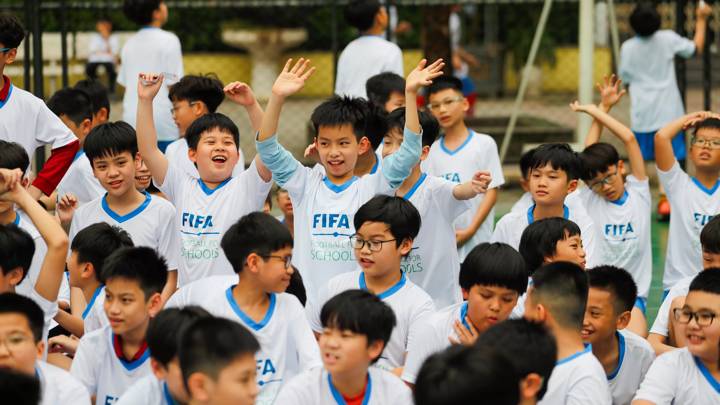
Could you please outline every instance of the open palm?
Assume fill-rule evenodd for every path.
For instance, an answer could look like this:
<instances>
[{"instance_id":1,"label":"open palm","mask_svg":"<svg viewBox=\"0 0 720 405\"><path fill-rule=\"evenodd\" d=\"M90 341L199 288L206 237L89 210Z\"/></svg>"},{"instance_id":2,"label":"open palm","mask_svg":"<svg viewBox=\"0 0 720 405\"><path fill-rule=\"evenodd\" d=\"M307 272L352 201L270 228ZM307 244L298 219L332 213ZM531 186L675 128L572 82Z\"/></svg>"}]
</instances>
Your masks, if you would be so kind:
<instances>
[{"instance_id":1,"label":"open palm","mask_svg":"<svg viewBox=\"0 0 720 405\"><path fill-rule=\"evenodd\" d=\"M426 59L422 59L417 66L408 76L406 80L406 90L412 92L417 92L421 88L430 85L433 79L443 74L442 69L445 65L442 59L438 59L430 65L426 67L427 61Z\"/></svg>"},{"instance_id":2,"label":"open palm","mask_svg":"<svg viewBox=\"0 0 720 405\"><path fill-rule=\"evenodd\" d=\"M304 87L306 80L315 72L315 67L309 67L310 60L308 59L301 58L292 66L292 59L289 59L283 69L283 70L277 78L272 88L273 94L284 97L286 97L296 93Z\"/></svg>"}]
</instances>

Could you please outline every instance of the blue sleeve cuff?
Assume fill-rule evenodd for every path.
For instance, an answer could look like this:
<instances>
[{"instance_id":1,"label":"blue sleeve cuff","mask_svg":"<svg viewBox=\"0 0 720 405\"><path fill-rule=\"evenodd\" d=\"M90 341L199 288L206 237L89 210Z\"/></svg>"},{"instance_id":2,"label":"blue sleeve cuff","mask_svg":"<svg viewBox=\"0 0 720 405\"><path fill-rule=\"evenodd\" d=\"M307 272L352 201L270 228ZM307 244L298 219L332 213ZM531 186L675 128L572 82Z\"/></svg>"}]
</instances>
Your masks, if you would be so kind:
<instances>
[{"instance_id":1,"label":"blue sleeve cuff","mask_svg":"<svg viewBox=\"0 0 720 405\"><path fill-rule=\"evenodd\" d=\"M394 188L400 186L405 179L409 176L414 166L419 162L422 149L421 138L422 140L422 132L419 134L412 131L405 127L403 133L403 141L398 151L392 154L383 160L383 174L389 183Z\"/></svg>"},{"instance_id":2,"label":"blue sleeve cuff","mask_svg":"<svg viewBox=\"0 0 720 405\"><path fill-rule=\"evenodd\" d=\"M272 173L274 180L281 186L288 182L299 166L299 162L285 149L279 143L277 139L277 134L263 141L258 141L258 134L256 134L256 147L261 159L265 165Z\"/></svg>"}]
</instances>

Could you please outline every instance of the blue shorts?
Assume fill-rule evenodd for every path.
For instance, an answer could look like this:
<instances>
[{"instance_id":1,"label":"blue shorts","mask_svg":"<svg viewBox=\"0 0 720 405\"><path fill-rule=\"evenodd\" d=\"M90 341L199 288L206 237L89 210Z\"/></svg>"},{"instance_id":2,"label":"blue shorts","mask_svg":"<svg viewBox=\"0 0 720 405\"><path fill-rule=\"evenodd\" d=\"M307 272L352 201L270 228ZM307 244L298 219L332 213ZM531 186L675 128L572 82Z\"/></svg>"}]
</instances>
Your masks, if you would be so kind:
<instances>
[{"instance_id":1,"label":"blue shorts","mask_svg":"<svg viewBox=\"0 0 720 405\"><path fill-rule=\"evenodd\" d=\"M647 298L639 297L637 297L633 306L638 308L642 311L643 315L646 315L647 307Z\"/></svg>"},{"instance_id":2,"label":"blue shorts","mask_svg":"<svg viewBox=\"0 0 720 405\"><path fill-rule=\"evenodd\" d=\"M633 131L639 144L642 154L644 160L655 160L654 141L654 136L657 131L647 132L639 132ZM672 139L672 144L674 155L678 161L685 160L687 156L687 150L685 142L685 133L682 131Z\"/></svg>"},{"instance_id":3,"label":"blue shorts","mask_svg":"<svg viewBox=\"0 0 720 405\"><path fill-rule=\"evenodd\" d=\"M165 153L166 149L173 141L162 141L159 140L157 141L158 147L163 153Z\"/></svg>"}]
</instances>

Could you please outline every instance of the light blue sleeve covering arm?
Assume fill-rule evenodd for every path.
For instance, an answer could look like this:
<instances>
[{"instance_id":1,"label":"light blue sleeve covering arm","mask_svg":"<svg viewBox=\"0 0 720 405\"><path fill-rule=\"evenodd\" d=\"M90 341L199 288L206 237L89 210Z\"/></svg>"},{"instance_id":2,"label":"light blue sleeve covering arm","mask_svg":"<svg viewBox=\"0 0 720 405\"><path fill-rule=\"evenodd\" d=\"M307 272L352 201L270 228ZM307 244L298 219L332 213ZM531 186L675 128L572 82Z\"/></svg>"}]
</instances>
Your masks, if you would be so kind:
<instances>
[{"instance_id":1,"label":"light blue sleeve covering arm","mask_svg":"<svg viewBox=\"0 0 720 405\"><path fill-rule=\"evenodd\" d=\"M393 188L400 186L405 179L409 176L413 168L419 161L422 150L421 139L421 134L417 134L405 127L403 134L403 141L398 151L385 158L382 163L382 173Z\"/></svg>"},{"instance_id":2,"label":"light blue sleeve covering arm","mask_svg":"<svg viewBox=\"0 0 720 405\"><path fill-rule=\"evenodd\" d=\"M301 164L284 148L280 144L277 139L277 134L263 141L257 141L256 135L256 147L262 161L268 169L272 172L273 178L280 186L284 186L292 177Z\"/></svg>"}]
</instances>

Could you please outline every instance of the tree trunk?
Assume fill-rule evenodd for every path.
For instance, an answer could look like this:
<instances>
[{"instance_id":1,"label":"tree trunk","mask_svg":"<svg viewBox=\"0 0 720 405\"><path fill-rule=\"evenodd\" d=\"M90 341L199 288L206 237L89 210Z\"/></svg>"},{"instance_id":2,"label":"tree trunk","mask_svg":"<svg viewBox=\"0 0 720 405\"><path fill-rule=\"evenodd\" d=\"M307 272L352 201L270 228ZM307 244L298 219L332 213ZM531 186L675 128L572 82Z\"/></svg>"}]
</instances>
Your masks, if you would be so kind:
<instances>
[{"instance_id":1,"label":"tree trunk","mask_svg":"<svg viewBox=\"0 0 720 405\"><path fill-rule=\"evenodd\" d=\"M449 25L449 18L451 10L451 6L439 5L437 6L425 6L422 10L422 19L423 23L421 39L423 47L424 55L429 63L441 57L445 62L444 71L445 75L453 75L451 43Z\"/></svg>"}]
</instances>

